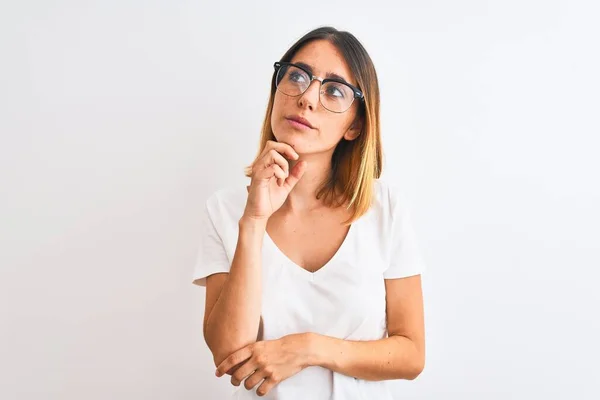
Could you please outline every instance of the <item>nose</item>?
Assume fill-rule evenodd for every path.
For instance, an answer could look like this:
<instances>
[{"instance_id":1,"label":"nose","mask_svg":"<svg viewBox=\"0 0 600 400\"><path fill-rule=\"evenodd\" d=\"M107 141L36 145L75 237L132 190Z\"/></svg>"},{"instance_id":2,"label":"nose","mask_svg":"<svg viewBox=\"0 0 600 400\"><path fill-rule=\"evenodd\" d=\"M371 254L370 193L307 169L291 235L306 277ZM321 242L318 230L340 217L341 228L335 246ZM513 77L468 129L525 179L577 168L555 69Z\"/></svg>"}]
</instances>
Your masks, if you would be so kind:
<instances>
[{"instance_id":1,"label":"nose","mask_svg":"<svg viewBox=\"0 0 600 400\"><path fill-rule=\"evenodd\" d=\"M304 93L299 97L298 101L298 105L302 108L308 107L311 111L314 111L319 101L320 91L321 82L317 79L313 79Z\"/></svg>"}]
</instances>

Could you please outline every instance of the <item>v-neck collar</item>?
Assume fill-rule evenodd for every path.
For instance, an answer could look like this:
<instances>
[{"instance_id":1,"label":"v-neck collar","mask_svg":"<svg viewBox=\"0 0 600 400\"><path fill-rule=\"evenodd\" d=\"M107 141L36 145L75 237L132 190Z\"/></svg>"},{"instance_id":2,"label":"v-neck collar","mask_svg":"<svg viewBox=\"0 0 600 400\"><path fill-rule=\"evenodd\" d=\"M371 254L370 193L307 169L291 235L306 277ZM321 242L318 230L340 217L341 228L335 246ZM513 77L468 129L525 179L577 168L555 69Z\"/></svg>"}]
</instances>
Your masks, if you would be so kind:
<instances>
[{"instance_id":1,"label":"v-neck collar","mask_svg":"<svg viewBox=\"0 0 600 400\"><path fill-rule=\"evenodd\" d=\"M310 280L313 280L327 272L327 270L332 269L334 264L340 256L340 255L348 245L348 243L352 238L358 220L352 223L343 241L334 254L326 263L314 272L309 271L294 262L280 249L265 229L265 237L267 242L273 249L285 262L292 270L297 271L298 275Z\"/></svg>"}]
</instances>

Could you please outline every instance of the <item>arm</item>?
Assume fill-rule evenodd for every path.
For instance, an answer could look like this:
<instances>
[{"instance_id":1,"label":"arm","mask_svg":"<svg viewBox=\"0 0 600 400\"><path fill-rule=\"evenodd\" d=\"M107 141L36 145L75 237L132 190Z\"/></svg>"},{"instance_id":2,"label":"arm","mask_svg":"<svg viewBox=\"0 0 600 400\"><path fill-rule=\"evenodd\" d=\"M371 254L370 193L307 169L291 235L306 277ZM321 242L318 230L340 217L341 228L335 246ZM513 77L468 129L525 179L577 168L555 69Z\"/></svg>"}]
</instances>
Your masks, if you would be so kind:
<instances>
[{"instance_id":1,"label":"arm","mask_svg":"<svg viewBox=\"0 0 600 400\"><path fill-rule=\"evenodd\" d=\"M370 341L351 341L310 333L291 334L275 340L262 341L251 344L237 351L225 359L217 368L216 375L221 376L236 366L231 381L236 386L246 379L244 385L249 391L265 379L258 389L259 393L266 394L277 384L309 366L320 366L345 375L367 380L406 379L414 379L423 371L425 355L422 295L420 274L412 277L385 280L388 320L388 338Z\"/></svg>"},{"instance_id":2,"label":"arm","mask_svg":"<svg viewBox=\"0 0 600 400\"><path fill-rule=\"evenodd\" d=\"M206 305L204 321L204 335L207 344L213 354L215 365L219 365L230 354L250 344L255 343L259 335L262 294L262 244L268 220L273 213L281 207L291 191L303 175L307 165L306 161L299 161L291 169L284 155L289 159L298 160L299 156L290 144L268 141L260 156L255 161L250 169L251 173L251 184L247 186L248 196L243 215L239 221L239 233L236 248L229 273L214 274L206 279Z\"/></svg>"},{"instance_id":3,"label":"arm","mask_svg":"<svg viewBox=\"0 0 600 400\"><path fill-rule=\"evenodd\" d=\"M366 380L407 379L414 379L423 371L425 362L424 317L420 274L411 277L396 279L389 279L385 280L386 288L388 337L383 339L371 341L350 341L309 333L307 339L307 347L309 354L309 365L318 365L343 374Z\"/></svg>"},{"instance_id":4,"label":"arm","mask_svg":"<svg viewBox=\"0 0 600 400\"><path fill-rule=\"evenodd\" d=\"M207 278L206 291L206 303L204 321L204 335L206 343L213 354L215 365L219 365L228 355L243 347L256 341L258 334L261 310L261 253L262 243L266 227L265 222L260 222L243 216L239 222L239 234L236 249L229 274L225 273L212 275Z\"/></svg>"}]
</instances>

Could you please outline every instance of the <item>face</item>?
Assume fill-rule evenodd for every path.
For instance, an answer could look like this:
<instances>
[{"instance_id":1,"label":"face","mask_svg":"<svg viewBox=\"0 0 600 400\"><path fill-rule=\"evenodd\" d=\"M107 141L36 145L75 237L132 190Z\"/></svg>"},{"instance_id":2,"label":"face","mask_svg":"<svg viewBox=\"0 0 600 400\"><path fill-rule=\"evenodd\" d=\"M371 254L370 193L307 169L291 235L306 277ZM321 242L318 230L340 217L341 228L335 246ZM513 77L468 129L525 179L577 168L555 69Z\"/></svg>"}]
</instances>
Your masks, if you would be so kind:
<instances>
[{"instance_id":1,"label":"face","mask_svg":"<svg viewBox=\"0 0 600 400\"><path fill-rule=\"evenodd\" d=\"M293 97L276 90L271 119L271 125L277 141L291 144L299 154L322 153L332 153L339 141L343 138L347 140L354 140L360 132L360 124L355 121L360 101L356 98L350 108L342 113L335 113L324 108L319 99L320 93L320 84L319 80L314 80L303 94ZM291 62L297 64L303 64L309 66L312 71L312 75L323 78L327 78L329 74L336 74L352 85L357 86L356 81L352 75L347 64L335 46L326 40L318 40L306 44L296 53ZM310 127L292 120L299 117L307 121Z\"/></svg>"}]
</instances>

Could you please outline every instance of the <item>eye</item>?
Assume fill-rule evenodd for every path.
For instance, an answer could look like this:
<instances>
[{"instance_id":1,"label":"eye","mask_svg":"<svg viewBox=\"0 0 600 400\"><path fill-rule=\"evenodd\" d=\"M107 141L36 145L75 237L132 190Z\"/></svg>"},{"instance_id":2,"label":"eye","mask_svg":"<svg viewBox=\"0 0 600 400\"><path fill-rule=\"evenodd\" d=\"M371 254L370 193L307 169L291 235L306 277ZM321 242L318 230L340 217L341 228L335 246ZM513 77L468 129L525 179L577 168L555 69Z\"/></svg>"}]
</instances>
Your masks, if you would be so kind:
<instances>
[{"instance_id":1,"label":"eye","mask_svg":"<svg viewBox=\"0 0 600 400\"><path fill-rule=\"evenodd\" d=\"M305 74L293 70L289 72L289 80L296 83L303 83L306 81L306 77Z\"/></svg>"},{"instance_id":2,"label":"eye","mask_svg":"<svg viewBox=\"0 0 600 400\"><path fill-rule=\"evenodd\" d=\"M326 88L326 94L333 97L344 98L345 96L345 91L343 85L335 83L330 83Z\"/></svg>"}]
</instances>

